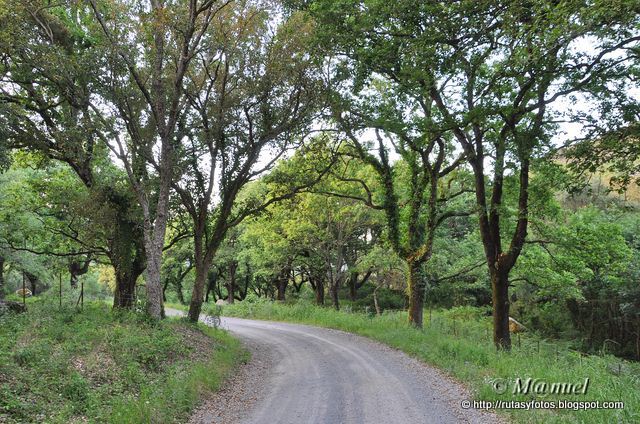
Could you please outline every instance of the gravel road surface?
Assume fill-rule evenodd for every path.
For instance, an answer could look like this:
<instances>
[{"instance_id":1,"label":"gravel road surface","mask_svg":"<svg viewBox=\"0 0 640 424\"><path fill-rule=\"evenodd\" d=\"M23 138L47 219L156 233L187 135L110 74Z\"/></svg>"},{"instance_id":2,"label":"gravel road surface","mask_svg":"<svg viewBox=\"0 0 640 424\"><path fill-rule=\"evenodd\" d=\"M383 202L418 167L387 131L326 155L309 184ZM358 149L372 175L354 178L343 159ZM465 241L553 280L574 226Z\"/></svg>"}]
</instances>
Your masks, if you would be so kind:
<instances>
[{"instance_id":1,"label":"gravel road surface","mask_svg":"<svg viewBox=\"0 0 640 424\"><path fill-rule=\"evenodd\" d=\"M192 417L190 423L292 424L309 423L335 424L358 423L392 424L461 423L502 423L502 419L492 414L471 409L461 409L461 400L472 399L468 390L439 371L401 352L365 338L340 331L301 325L223 317L221 326L240 338L252 353L252 360L240 369L222 390L205 401Z\"/></svg>"}]
</instances>

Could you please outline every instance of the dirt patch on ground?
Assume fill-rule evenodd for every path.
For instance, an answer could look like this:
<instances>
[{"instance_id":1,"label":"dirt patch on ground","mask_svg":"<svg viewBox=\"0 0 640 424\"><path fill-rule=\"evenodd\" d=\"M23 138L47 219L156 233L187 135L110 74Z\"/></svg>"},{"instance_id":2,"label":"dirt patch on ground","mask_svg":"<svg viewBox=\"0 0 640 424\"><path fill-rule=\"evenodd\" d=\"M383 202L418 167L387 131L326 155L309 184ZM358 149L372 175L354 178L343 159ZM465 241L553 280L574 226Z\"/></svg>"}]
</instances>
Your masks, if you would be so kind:
<instances>
[{"instance_id":1,"label":"dirt patch on ground","mask_svg":"<svg viewBox=\"0 0 640 424\"><path fill-rule=\"evenodd\" d=\"M115 379L116 362L113 358L102 345L97 345L91 352L86 355L74 357L70 362L71 367L75 369L79 373L90 382L90 387L99 387L103 385L112 383Z\"/></svg>"},{"instance_id":2,"label":"dirt patch on ground","mask_svg":"<svg viewBox=\"0 0 640 424\"><path fill-rule=\"evenodd\" d=\"M216 346L214 340L195 327L188 325L176 325L176 330L181 337L183 343L191 348L188 358L179 358L182 359L187 359L191 361L205 361L210 358Z\"/></svg>"}]
</instances>

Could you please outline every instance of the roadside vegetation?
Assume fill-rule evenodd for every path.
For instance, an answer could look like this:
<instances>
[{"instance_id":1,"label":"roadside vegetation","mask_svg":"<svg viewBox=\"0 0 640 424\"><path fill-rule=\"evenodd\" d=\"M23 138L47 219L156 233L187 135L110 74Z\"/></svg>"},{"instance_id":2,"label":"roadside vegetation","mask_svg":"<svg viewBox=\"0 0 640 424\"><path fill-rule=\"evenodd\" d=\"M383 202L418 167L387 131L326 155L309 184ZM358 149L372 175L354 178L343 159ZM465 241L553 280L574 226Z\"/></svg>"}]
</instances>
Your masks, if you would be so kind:
<instances>
[{"instance_id":1,"label":"roadside vegetation","mask_svg":"<svg viewBox=\"0 0 640 424\"><path fill-rule=\"evenodd\" d=\"M223 315L245 318L292 322L336 329L361 335L398 349L442 370L471 387L475 400L556 401L562 400L579 401L624 401L624 409L578 411L569 409L561 410L536 409L528 411L520 410L496 410L516 422L537 423L636 423L640 418L640 393L637 389L640 379L640 364L619 359L603 351L598 355L585 355L570 348L567 342L544 339L534 334L525 333L514 336L514 344L511 354L495 350L491 336L491 320L485 309L461 307L444 310L425 310L425 325L421 331L408 325L401 311L388 311L379 316L352 311L347 307L338 312L327 308L318 307L305 300L290 304L256 300L223 306ZM567 395L513 395L512 390L516 377L525 380L530 377L549 382L581 383L586 377L590 379L587 394ZM508 388L504 394L499 393L505 383Z\"/></svg>"},{"instance_id":2,"label":"roadside vegetation","mask_svg":"<svg viewBox=\"0 0 640 424\"><path fill-rule=\"evenodd\" d=\"M28 301L28 313L3 315L0 320L0 421L4 423L79 423L83 422L122 423L183 423L203 395L218 388L233 368L247 359L247 353L240 347L239 342L222 331L176 318L155 322L135 312L113 311L103 302L86 302L82 311L68 306L60 309L56 298L42 297Z\"/></svg>"}]
</instances>

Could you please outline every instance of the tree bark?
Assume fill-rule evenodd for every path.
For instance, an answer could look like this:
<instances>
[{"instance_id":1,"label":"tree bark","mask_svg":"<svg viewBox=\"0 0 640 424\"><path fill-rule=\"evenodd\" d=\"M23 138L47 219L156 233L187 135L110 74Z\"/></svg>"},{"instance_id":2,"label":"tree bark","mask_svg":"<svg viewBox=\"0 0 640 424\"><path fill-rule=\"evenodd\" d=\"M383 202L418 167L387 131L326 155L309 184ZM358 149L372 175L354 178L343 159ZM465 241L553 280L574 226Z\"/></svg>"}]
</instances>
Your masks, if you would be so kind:
<instances>
[{"instance_id":1,"label":"tree bark","mask_svg":"<svg viewBox=\"0 0 640 424\"><path fill-rule=\"evenodd\" d=\"M31 273L27 272L25 272L25 274L30 283L32 295L35 296L38 294L39 286L39 280L37 276Z\"/></svg>"},{"instance_id":2,"label":"tree bark","mask_svg":"<svg viewBox=\"0 0 640 424\"><path fill-rule=\"evenodd\" d=\"M129 201L118 193L109 192L109 204L116 212L116 216L113 222L114 227L111 239L109 243L109 259L114 268L116 284L114 295L113 308L131 309L135 303L136 297L135 287L138 277L144 272L146 265L145 253L143 246L142 235L140 231L139 223L127 218L131 212Z\"/></svg>"},{"instance_id":3,"label":"tree bark","mask_svg":"<svg viewBox=\"0 0 640 424\"><path fill-rule=\"evenodd\" d=\"M237 262L232 260L229 266L229 281L227 286L228 296L228 300L227 300L229 304L233 304L235 301L236 278L237 266L238 266Z\"/></svg>"},{"instance_id":4,"label":"tree bark","mask_svg":"<svg viewBox=\"0 0 640 424\"><path fill-rule=\"evenodd\" d=\"M208 273L204 266L196 266L196 276L192 293L188 315L189 320L193 322L197 322L199 320L199 316L201 312L203 300L204 293L204 288L207 281Z\"/></svg>"},{"instance_id":5,"label":"tree bark","mask_svg":"<svg viewBox=\"0 0 640 424\"><path fill-rule=\"evenodd\" d=\"M369 279L373 272L372 270L368 270L365 274L360 281L358 281L359 273L351 273L349 276L349 288L350 300L354 301L357 300L357 292Z\"/></svg>"},{"instance_id":6,"label":"tree bark","mask_svg":"<svg viewBox=\"0 0 640 424\"><path fill-rule=\"evenodd\" d=\"M205 286L208 282L208 275L212 260L212 252L207 253L204 241L205 237L205 229L206 223L204 219L193 220L195 225L194 236L194 259L196 274L189 307L188 317L191 322L198 322L204 299Z\"/></svg>"},{"instance_id":7,"label":"tree bark","mask_svg":"<svg viewBox=\"0 0 640 424\"><path fill-rule=\"evenodd\" d=\"M314 290L315 294L316 304L320 306L324 306L325 302L325 298L324 281L320 278L314 278L310 276L309 280Z\"/></svg>"},{"instance_id":8,"label":"tree bark","mask_svg":"<svg viewBox=\"0 0 640 424\"><path fill-rule=\"evenodd\" d=\"M378 301L377 292L380 287L381 286L376 286L376 287L373 292L374 308L375 306L376 315L379 316L381 315L381 312Z\"/></svg>"},{"instance_id":9,"label":"tree bark","mask_svg":"<svg viewBox=\"0 0 640 424\"><path fill-rule=\"evenodd\" d=\"M509 330L509 298L508 294L509 284L509 275L519 256L527 236L528 223L529 177L529 156L522 157L519 179L518 218L509 247L505 250L502 246L502 234L500 222L503 190L505 146L504 142L497 147L491 201L488 209L486 202L484 172L482 161L478 160L470 162L474 171L475 181L476 200L479 211L479 227L492 286L493 320L493 327L494 344L498 350L508 351L512 348Z\"/></svg>"},{"instance_id":10,"label":"tree bark","mask_svg":"<svg viewBox=\"0 0 640 424\"><path fill-rule=\"evenodd\" d=\"M214 296L214 300L216 300L216 296L215 289L216 283L218 276L216 271L214 270L210 270L207 275L207 289L205 293L205 300L204 300L207 304L209 301L209 294L213 291Z\"/></svg>"},{"instance_id":11,"label":"tree bark","mask_svg":"<svg viewBox=\"0 0 640 424\"><path fill-rule=\"evenodd\" d=\"M114 294L113 308L130 309L135 303L136 297L135 288L137 279L142 272L137 272L132 269L116 269L115 275L116 277L116 286Z\"/></svg>"},{"instance_id":12,"label":"tree bark","mask_svg":"<svg viewBox=\"0 0 640 424\"><path fill-rule=\"evenodd\" d=\"M409 298L409 309L408 314L409 324L417 328L422 328L423 324L424 289L424 282L420 270L421 264L413 262L409 262L409 276L408 280Z\"/></svg>"},{"instance_id":13,"label":"tree bark","mask_svg":"<svg viewBox=\"0 0 640 424\"><path fill-rule=\"evenodd\" d=\"M163 306L162 295L161 273L162 255L166 225L166 217L162 217L160 210L154 221L153 230L149 225L145 225L145 249L147 257L147 267L146 290L147 312L151 318L161 319ZM163 208L165 213L167 208ZM146 217L145 221L150 221Z\"/></svg>"},{"instance_id":14,"label":"tree bark","mask_svg":"<svg viewBox=\"0 0 640 424\"><path fill-rule=\"evenodd\" d=\"M324 306L325 302L324 289L324 285L322 282L318 282L317 285L315 292L316 296L316 304L322 306Z\"/></svg>"},{"instance_id":15,"label":"tree bark","mask_svg":"<svg viewBox=\"0 0 640 424\"><path fill-rule=\"evenodd\" d=\"M3 300L5 296L4 291L5 282L4 281L4 267L5 261L4 257L0 256L0 300Z\"/></svg>"},{"instance_id":16,"label":"tree bark","mask_svg":"<svg viewBox=\"0 0 640 424\"><path fill-rule=\"evenodd\" d=\"M339 286L338 284L332 284L330 288L330 292L332 300L333 305L336 310L340 309L338 292Z\"/></svg>"},{"instance_id":17,"label":"tree bark","mask_svg":"<svg viewBox=\"0 0 640 424\"><path fill-rule=\"evenodd\" d=\"M240 301L244 301L248 293L249 283L250 285L250 279L249 275L245 275L244 280L244 288L239 288L238 293L239 291L238 300Z\"/></svg>"},{"instance_id":18,"label":"tree bark","mask_svg":"<svg viewBox=\"0 0 640 424\"><path fill-rule=\"evenodd\" d=\"M235 284L228 284L227 287L227 292L228 296L227 297L227 301L229 304L233 304L235 301Z\"/></svg>"},{"instance_id":19,"label":"tree bark","mask_svg":"<svg viewBox=\"0 0 640 424\"><path fill-rule=\"evenodd\" d=\"M181 305L186 305L185 298L184 298L182 282L181 280L177 285L176 288L176 293L179 301Z\"/></svg>"},{"instance_id":20,"label":"tree bark","mask_svg":"<svg viewBox=\"0 0 640 424\"><path fill-rule=\"evenodd\" d=\"M205 237L207 224L208 214L207 210L208 200L197 207L187 193L179 186L174 186L180 195L184 205L188 205L194 225L194 260L196 271L196 278L191 298L188 317L192 322L197 322L204 300L205 286L208 282L208 274L216 254L228 230L227 222L237 190L225 194L212 234L209 238ZM232 283L227 285L228 295L227 301L231 304L234 300L235 274L238 262L233 261L229 266L229 279ZM221 275L217 275L213 283L217 286ZM218 298L222 298L220 290L216 289ZM208 187L212 189L212 184Z\"/></svg>"},{"instance_id":21,"label":"tree bark","mask_svg":"<svg viewBox=\"0 0 640 424\"><path fill-rule=\"evenodd\" d=\"M498 349L508 351L511 349L511 343L509 327L509 310L510 306L508 294L508 271L498 268L491 272L493 311L493 325L494 329L493 336L495 345Z\"/></svg>"},{"instance_id":22,"label":"tree bark","mask_svg":"<svg viewBox=\"0 0 640 424\"><path fill-rule=\"evenodd\" d=\"M351 301L355 301L357 297L357 286L356 288L358 275L357 273L351 273L348 280L349 290L349 296Z\"/></svg>"},{"instance_id":23,"label":"tree bark","mask_svg":"<svg viewBox=\"0 0 640 424\"><path fill-rule=\"evenodd\" d=\"M279 301L284 302L286 299L286 289L288 285L288 279L285 277L280 276L277 281L277 291L276 300Z\"/></svg>"}]
</instances>

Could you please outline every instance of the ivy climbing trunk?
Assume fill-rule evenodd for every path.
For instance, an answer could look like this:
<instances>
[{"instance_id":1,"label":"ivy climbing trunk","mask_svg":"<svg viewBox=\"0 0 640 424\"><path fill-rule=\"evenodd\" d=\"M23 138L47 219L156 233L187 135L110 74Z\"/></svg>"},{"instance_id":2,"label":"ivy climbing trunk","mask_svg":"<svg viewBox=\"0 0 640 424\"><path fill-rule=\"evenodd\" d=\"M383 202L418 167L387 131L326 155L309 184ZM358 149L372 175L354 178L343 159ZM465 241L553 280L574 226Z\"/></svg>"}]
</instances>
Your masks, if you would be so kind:
<instances>
[{"instance_id":1,"label":"ivy climbing trunk","mask_svg":"<svg viewBox=\"0 0 640 424\"><path fill-rule=\"evenodd\" d=\"M0 256L0 300L4 300L4 284L5 286L4 279L4 267L5 261L4 257Z\"/></svg>"},{"instance_id":2,"label":"ivy climbing trunk","mask_svg":"<svg viewBox=\"0 0 640 424\"><path fill-rule=\"evenodd\" d=\"M114 268L116 287L115 285L113 307L117 308L130 309L136 301L136 283L139 276L144 272L146 265L146 259L141 228L141 222L135 219L137 215L132 213L133 206L129 197L108 187L105 188L109 206L115 213L108 255L111 263Z\"/></svg>"},{"instance_id":3,"label":"ivy climbing trunk","mask_svg":"<svg viewBox=\"0 0 640 424\"><path fill-rule=\"evenodd\" d=\"M116 287L114 294L114 298L113 307L116 308L130 309L134 305L136 298L135 288L137 279L141 273L137 273L130 269L124 268L117 269L116 267L115 272Z\"/></svg>"},{"instance_id":4,"label":"ivy climbing trunk","mask_svg":"<svg viewBox=\"0 0 640 424\"><path fill-rule=\"evenodd\" d=\"M135 229L135 223L120 219L116 221L117 228L114 232L114 237L111 243L110 256L110 260L114 268L116 285L114 293L113 308L119 308L128 309L132 308L136 300L136 283L138 278L145 271L145 257L141 239L136 237L138 233Z\"/></svg>"},{"instance_id":5,"label":"ivy climbing trunk","mask_svg":"<svg viewBox=\"0 0 640 424\"><path fill-rule=\"evenodd\" d=\"M421 264L414 262L408 262L409 272L408 282L409 300L409 306L408 317L410 325L421 328L423 324L424 291L424 282L420 270Z\"/></svg>"}]
</instances>

